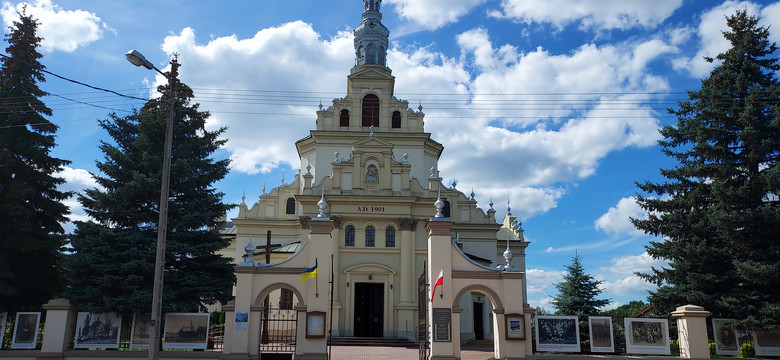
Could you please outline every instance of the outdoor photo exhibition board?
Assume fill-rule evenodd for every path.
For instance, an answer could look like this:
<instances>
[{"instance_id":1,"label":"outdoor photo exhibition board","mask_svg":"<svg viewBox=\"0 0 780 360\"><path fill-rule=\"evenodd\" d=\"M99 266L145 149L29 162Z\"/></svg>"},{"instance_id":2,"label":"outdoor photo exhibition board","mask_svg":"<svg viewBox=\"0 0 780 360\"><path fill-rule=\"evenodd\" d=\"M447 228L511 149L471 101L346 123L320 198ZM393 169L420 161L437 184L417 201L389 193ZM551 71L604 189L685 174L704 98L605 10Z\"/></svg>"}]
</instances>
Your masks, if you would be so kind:
<instances>
[{"instance_id":1,"label":"outdoor photo exhibition board","mask_svg":"<svg viewBox=\"0 0 780 360\"><path fill-rule=\"evenodd\" d=\"M2 312L4 313L0 313L0 348L2 348L3 340L4 340L5 328L7 321L7 312Z\"/></svg>"},{"instance_id":2,"label":"outdoor photo exhibition board","mask_svg":"<svg viewBox=\"0 0 780 360\"><path fill-rule=\"evenodd\" d=\"M612 322L612 318L608 316L588 316L589 328L589 335L591 352L614 352L614 340Z\"/></svg>"},{"instance_id":3,"label":"outdoor photo exhibition board","mask_svg":"<svg viewBox=\"0 0 780 360\"><path fill-rule=\"evenodd\" d=\"M579 329L578 320L576 316L556 316L540 315L535 318L536 346L538 351L580 352Z\"/></svg>"},{"instance_id":4,"label":"outdoor photo exhibition board","mask_svg":"<svg viewBox=\"0 0 780 360\"><path fill-rule=\"evenodd\" d=\"M19 312L16 316L11 348L14 349L35 349L37 344L38 330L40 324L41 312Z\"/></svg>"},{"instance_id":5,"label":"outdoor photo exhibition board","mask_svg":"<svg viewBox=\"0 0 780 360\"><path fill-rule=\"evenodd\" d=\"M630 354L655 354L670 355L670 350L668 319L624 318L626 345L626 352Z\"/></svg>"},{"instance_id":6,"label":"outdoor photo exhibition board","mask_svg":"<svg viewBox=\"0 0 780 360\"><path fill-rule=\"evenodd\" d=\"M120 340L121 317L114 313L101 313L97 314L86 312L79 312L77 316L76 329L74 348L103 348L118 349Z\"/></svg>"},{"instance_id":7,"label":"outdoor photo exhibition board","mask_svg":"<svg viewBox=\"0 0 780 360\"><path fill-rule=\"evenodd\" d=\"M761 331L757 331L752 334L754 340L755 351L755 355L760 356L780 356L780 329L773 329L775 330Z\"/></svg>"},{"instance_id":8,"label":"outdoor photo exhibition board","mask_svg":"<svg viewBox=\"0 0 780 360\"><path fill-rule=\"evenodd\" d=\"M739 355L740 349L736 330L725 324L730 320L728 319L713 319L713 330L716 354L719 355Z\"/></svg>"},{"instance_id":9,"label":"outdoor photo exhibition board","mask_svg":"<svg viewBox=\"0 0 780 360\"><path fill-rule=\"evenodd\" d=\"M135 314L133 318L130 342L130 347L135 348L148 349L151 336L151 314Z\"/></svg>"},{"instance_id":10,"label":"outdoor photo exhibition board","mask_svg":"<svg viewBox=\"0 0 780 360\"><path fill-rule=\"evenodd\" d=\"M209 313L167 313L166 317L163 346L163 349L207 349L209 317Z\"/></svg>"}]
</instances>

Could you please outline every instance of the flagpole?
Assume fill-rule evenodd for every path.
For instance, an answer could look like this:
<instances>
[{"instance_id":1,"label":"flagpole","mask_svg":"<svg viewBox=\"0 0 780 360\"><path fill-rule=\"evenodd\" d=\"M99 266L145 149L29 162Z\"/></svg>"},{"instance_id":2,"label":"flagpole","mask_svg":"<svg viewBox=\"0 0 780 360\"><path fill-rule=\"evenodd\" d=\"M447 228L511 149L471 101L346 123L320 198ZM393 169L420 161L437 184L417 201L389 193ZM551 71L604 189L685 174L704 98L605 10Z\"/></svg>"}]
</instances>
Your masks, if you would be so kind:
<instances>
[{"instance_id":1,"label":"flagpole","mask_svg":"<svg viewBox=\"0 0 780 360\"><path fill-rule=\"evenodd\" d=\"M331 358L332 350L332 343L333 309L333 303L334 293L333 295L334 287L334 272L333 268L334 256L335 255L331 254L331 266L330 289L330 312L328 316L330 321L328 335L328 360L332 359Z\"/></svg>"},{"instance_id":2,"label":"flagpole","mask_svg":"<svg viewBox=\"0 0 780 360\"><path fill-rule=\"evenodd\" d=\"M319 293L318 292L318 271L316 271L317 269L315 268L315 297L318 297ZM315 266L317 266L318 262L316 256L315 259Z\"/></svg>"}]
</instances>

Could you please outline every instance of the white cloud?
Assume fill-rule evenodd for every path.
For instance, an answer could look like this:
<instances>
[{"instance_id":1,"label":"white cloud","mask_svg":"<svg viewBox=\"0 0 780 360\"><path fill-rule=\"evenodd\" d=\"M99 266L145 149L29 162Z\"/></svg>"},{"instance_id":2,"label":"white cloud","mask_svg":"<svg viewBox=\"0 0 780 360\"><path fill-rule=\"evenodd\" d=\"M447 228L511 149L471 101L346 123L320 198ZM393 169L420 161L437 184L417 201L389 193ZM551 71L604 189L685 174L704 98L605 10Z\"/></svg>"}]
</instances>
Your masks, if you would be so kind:
<instances>
[{"instance_id":1,"label":"white cloud","mask_svg":"<svg viewBox=\"0 0 780 360\"><path fill-rule=\"evenodd\" d=\"M602 276L606 279L603 284L604 290L604 297L617 296L623 296L638 300L642 300L646 298L647 292L656 288L654 285L645 281L634 274L636 272L645 273L649 273L652 267L660 268L668 262L661 260L656 260L646 253L638 255L631 255L612 259L612 264L608 267L603 267L599 269Z\"/></svg>"},{"instance_id":2,"label":"white cloud","mask_svg":"<svg viewBox=\"0 0 780 360\"><path fill-rule=\"evenodd\" d=\"M725 17L734 15L739 10L748 10L748 14L755 15L759 14L758 8L759 6L751 2L746 2L727 1L722 4L702 14L700 23L696 30L696 34L699 39L698 50L696 54L692 57L682 57L674 59L673 64L675 69L687 71L692 77L699 78L706 77L709 73L718 63L717 61L710 63L704 60L704 56L714 58L719 54L729 49L731 45L728 40L724 38L722 32L728 30ZM766 14L770 16L775 12L779 12L780 5L775 4L771 7L767 8ZM764 19L765 24L768 21Z\"/></svg>"},{"instance_id":3,"label":"white cloud","mask_svg":"<svg viewBox=\"0 0 780 360\"><path fill-rule=\"evenodd\" d=\"M67 167L63 167L61 171L53 174L54 176L63 178L66 182L57 188L61 191L71 191L79 193L88 188L98 188L102 189L87 170ZM70 222L62 225L67 233L71 233L74 229L73 221L86 221L90 219L81 205L77 200L77 196L75 195L63 201L70 211L69 217Z\"/></svg>"},{"instance_id":4,"label":"white cloud","mask_svg":"<svg viewBox=\"0 0 780 360\"><path fill-rule=\"evenodd\" d=\"M259 172L265 173L277 167L287 165L297 169L299 162L294 145L295 141L305 136L315 124L315 110L321 99L325 105L334 95L305 95L316 92L343 93L344 74L355 61L351 33L345 31L328 40L321 39L309 24L297 21L257 32L253 38L239 39L235 36L213 38L206 44L197 44L194 29L185 28L179 34L166 37L162 47L169 54L178 53L182 65L180 71L182 80L193 88L200 88L196 93L196 100L213 113L208 125L212 128L229 125L226 149L231 152L232 170L252 174ZM245 92L259 88L273 90L267 94L256 94ZM273 99L281 94L288 94L288 99ZM204 69L218 69L218 71L204 71ZM158 76L157 83L165 80Z\"/></svg>"},{"instance_id":5,"label":"white cloud","mask_svg":"<svg viewBox=\"0 0 780 360\"><path fill-rule=\"evenodd\" d=\"M422 28L433 30L440 28L447 24L456 22L461 17L466 14L473 8L485 2L487 0L387 0L386 4L393 4L395 7L395 11L401 17L412 21Z\"/></svg>"},{"instance_id":6,"label":"white cloud","mask_svg":"<svg viewBox=\"0 0 780 360\"><path fill-rule=\"evenodd\" d=\"M582 30L629 29L635 27L651 28L662 22L681 6L683 0L641 1L607 0L554 0L540 1L518 0L503 0L501 4L502 12L496 11L490 13L495 17L511 19L515 21L527 23L549 23L557 28L561 29L570 24L577 23Z\"/></svg>"},{"instance_id":7,"label":"white cloud","mask_svg":"<svg viewBox=\"0 0 780 360\"><path fill-rule=\"evenodd\" d=\"M87 45L101 38L105 29L112 30L105 24L101 24L101 19L93 13L82 10L65 10L48 0L36 0L32 2L21 2L14 4L7 2L3 2L0 14L6 29L19 19L18 13L26 12L40 23L36 34L44 39L41 42L41 49L46 52L52 52L56 50L67 52L74 52L78 47Z\"/></svg>"},{"instance_id":8,"label":"white cloud","mask_svg":"<svg viewBox=\"0 0 780 360\"><path fill-rule=\"evenodd\" d=\"M666 91L669 87L665 80L649 71L649 63L678 50L674 46L655 40L599 46L585 45L568 54L553 54L541 48L526 53L513 46L493 44L486 30L476 29L458 35L461 56L453 58L424 47L405 47L396 43L388 52L388 63L396 77L396 95L414 106L419 102L424 106L426 131L447 146L438 165L448 184L454 177L466 193L473 189L481 207L486 210L489 198L500 204L510 199L516 215L522 220L556 207L559 198L567 192L568 184L593 175L602 159L610 153L629 147L654 146L658 137L656 113L642 103L653 99L648 93ZM259 31L252 38L240 39L236 36L216 37L203 44L197 42L195 31L189 27L166 38L162 47L168 54L179 53L181 79L195 90L196 99L205 110L213 111L208 127L228 126L226 149L230 152L232 170L250 174L288 167L297 169L300 164L293 144L315 126L315 109L320 101L327 107L331 98L345 96L344 75L355 62L351 31L344 31L329 39L323 39L306 23L297 21ZM249 92L259 88L273 90L260 96ZM269 94L280 97L271 102ZM444 101L440 94L451 94ZM504 99L491 94L505 94ZM156 84L165 80L159 75Z\"/></svg>"},{"instance_id":9,"label":"white cloud","mask_svg":"<svg viewBox=\"0 0 780 360\"><path fill-rule=\"evenodd\" d=\"M549 295L558 291L554 288L554 284L561 282L566 272L564 271L550 271L539 269L527 269L526 273L527 283L527 291L528 295Z\"/></svg>"},{"instance_id":10,"label":"white cloud","mask_svg":"<svg viewBox=\"0 0 780 360\"><path fill-rule=\"evenodd\" d=\"M636 237L643 236L644 232L636 229L630 221L630 218L643 219L647 217L647 213L642 209L636 201L636 197L628 197L621 199L615 207L610 207L608 211L597 219L594 223L595 228L613 236L627 236Z\"/></svg>"}]
</instances>

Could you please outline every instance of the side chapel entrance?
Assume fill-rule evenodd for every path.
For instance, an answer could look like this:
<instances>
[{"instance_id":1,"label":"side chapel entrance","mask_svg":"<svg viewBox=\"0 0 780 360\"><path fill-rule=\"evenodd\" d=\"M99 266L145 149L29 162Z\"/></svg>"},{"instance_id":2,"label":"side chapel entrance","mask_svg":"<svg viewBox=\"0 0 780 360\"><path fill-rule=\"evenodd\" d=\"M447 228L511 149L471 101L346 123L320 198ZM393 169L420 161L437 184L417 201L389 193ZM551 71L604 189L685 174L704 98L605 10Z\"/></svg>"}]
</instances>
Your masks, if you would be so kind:
<instances>
[{"instance_id":1,"label":"side chapel entrance","mask_svg":"<svg viewBox=\"0 0 780 360\"><path fill-rule=\"evenodd\" d=\"M384 285L380 283L355 283L355 294L354 302L355 306L354 313L354 336L359 337L382 337L384 326Z\"/></svg>"}]
</instances>

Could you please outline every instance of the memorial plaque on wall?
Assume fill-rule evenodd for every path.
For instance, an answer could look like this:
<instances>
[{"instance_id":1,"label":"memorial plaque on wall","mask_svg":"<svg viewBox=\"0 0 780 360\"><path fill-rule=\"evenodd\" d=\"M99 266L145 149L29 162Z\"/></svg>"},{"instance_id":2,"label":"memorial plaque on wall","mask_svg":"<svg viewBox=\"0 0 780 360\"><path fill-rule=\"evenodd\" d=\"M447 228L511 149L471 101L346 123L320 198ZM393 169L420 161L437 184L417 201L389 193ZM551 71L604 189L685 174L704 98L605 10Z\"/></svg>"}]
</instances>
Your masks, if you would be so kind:
<instances>
[{"instance_id":1,"label":"memorial plaque on wall","mask_svg":"<svg viewBox=\"0 0 780 360\"><path fill-rule=\"evenodd\" d=\"M439 342L451 342L451 308L433 308L432 319L434 327L434 341Z\"/></svg>"}]
</instances>

